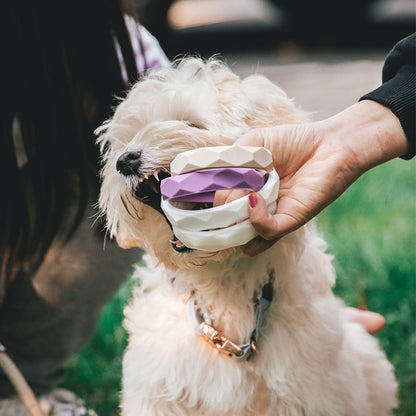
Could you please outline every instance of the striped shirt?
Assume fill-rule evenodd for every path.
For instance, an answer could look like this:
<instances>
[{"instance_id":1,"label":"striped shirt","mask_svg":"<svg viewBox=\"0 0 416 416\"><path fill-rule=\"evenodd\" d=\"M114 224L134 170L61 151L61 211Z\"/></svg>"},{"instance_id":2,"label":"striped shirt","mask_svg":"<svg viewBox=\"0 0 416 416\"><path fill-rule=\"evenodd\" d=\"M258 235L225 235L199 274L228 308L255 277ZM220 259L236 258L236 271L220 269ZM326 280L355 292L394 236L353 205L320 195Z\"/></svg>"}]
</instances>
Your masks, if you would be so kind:
<instances>
[{"instance_id":1,"label":"striped shirt","mask_svg":"<svg viewBox=\"0 0 416 416\"><path fill-rule=\"evenodd\" d=\"M136 66L138 70L138 76L142 76L152 70L170 66L170 62L165 54L156 38L143 26L137 23L133 17L126 15L125 18L126 26L130 35L131 42L133 51L135 56ZM127 84L128 81L127 72L122 58L121 49L119 43L115 39L115 45L122 73L123 79Z\"/></svg>"}]
</instances>

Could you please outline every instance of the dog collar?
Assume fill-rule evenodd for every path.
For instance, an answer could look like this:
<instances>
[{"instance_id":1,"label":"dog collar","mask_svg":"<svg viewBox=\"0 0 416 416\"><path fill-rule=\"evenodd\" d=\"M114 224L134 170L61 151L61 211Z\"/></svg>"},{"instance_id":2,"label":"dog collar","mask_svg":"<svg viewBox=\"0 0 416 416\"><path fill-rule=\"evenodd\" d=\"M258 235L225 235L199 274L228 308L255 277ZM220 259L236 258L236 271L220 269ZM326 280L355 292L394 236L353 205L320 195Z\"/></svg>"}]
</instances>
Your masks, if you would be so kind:
<instances>
[{"instance_id":1,"label":"dog collar","mask_svg":"<svg viewBox=\"0 0 416 416\"><path fill-rule=\"evenodd\" d=\"M273 298L273 274L271 274L269 283L263 286L260 297L254 299L255 326L248 341L244 344L238 345L233 342L223 334L216 330L212 323L207 309L198 306L195 300L195 291L191 291L185 301L188 309L188 318L194 331L215 347L221 352L238 361L245 361L250 360L257 351L257 342L259 329L262 325L264 318L264 314L270 306Z\"/></svg>"}]
</instances>

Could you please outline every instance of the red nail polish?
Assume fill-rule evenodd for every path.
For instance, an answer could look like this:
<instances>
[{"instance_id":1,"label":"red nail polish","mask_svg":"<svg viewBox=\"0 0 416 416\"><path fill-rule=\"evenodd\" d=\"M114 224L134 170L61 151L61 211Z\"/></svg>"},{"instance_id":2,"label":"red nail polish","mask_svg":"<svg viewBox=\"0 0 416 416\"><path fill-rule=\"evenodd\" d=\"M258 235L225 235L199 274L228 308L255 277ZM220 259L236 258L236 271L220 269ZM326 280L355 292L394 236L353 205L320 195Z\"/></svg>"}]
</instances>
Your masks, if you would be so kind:
<instances>
[{"instance_id":1,"label":"red nail polish","mask_svg":"<svg viewBox=\"0 0 416 416\"><path fill-rule=\"evenodd\" d=\"M257 205L257 198L255 194L250 194L248 198L249 198L249 203L251 208L255 208Z\"/></svg>"}]
</instances>

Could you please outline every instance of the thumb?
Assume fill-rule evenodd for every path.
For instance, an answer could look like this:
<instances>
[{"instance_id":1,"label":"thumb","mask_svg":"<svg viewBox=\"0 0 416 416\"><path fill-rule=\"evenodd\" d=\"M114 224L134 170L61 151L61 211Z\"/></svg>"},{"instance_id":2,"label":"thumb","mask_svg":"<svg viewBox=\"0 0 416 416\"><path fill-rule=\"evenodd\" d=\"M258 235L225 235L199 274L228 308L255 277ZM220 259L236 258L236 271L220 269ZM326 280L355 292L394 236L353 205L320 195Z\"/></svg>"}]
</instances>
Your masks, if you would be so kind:
<instances>
[{"instance_id":1,"label":"thumb","mask_svg":"<svg viewBox=\"0 0 416 416\"><path fill-rule=\"evenodd\" d=\"M263 129L259 128L256 128L251 130L236 140L235 145L246 146L254 146L263 147L264 145L264 140Z\"/></svg>"}]
</instances>

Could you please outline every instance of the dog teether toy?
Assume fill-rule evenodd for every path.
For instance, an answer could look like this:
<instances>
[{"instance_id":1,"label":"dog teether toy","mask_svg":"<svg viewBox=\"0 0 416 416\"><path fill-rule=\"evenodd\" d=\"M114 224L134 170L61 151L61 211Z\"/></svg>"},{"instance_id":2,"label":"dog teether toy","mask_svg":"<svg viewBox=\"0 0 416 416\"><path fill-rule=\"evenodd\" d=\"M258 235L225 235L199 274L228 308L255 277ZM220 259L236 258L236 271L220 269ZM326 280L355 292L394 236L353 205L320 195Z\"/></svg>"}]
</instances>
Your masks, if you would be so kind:
<instances>
[{"instance_id":1,"label":"dog teether toy","mask_svg":"<svg viewBox=\"0 0 416 416\"><path fill-rule=\"evenodd\" d=\"M176 237L189 248L214 252L233 247L245 244L255 237L257 236L257 234L249 219L226 228L204 231L191 231L177 228L173 228ZM276 202L267 207L270 213L274 213L276 209Z\"/></svg>"},{"instance_id":2,"label":"dog teether toy","mask_svg":"<svg viewBox=\"0 0 416 416\"><path fill-rule=\"evenodd\" d=\"M248 218L248 195L231 202L214 207L200 210L186 210L175 207L170 200L162 199L161 206L167 217L174 227L186 230L193 231L209 230L211 229L227 227L235 223L239 222ZM268 206L276 201L279 188L279 178L276 172L271 171L265 185L259 190L259 194L264 198Z\"/></svg>"},{"instance_id":3,"label":"dog teether toy","mask_svg":"<svg viewBox=\"0 0 416 416\"><path fill-rule=\"evenodd\" d=\"M179 154L171 163L171 177L161 181L161 191L162 195L161 206L171 224L176 237L189 248L211 251L216 251L244 244L254 238L257 234L248 217L248 196L243 197L226 204L206 209L183 209L173 204L185 202L190 203L200 203L213 202L216 190L231 189L244 189L257 192L265 199L270 213L275 213L276 203L279 187L279 177L273 169L272 156L267 149L260 147L236 146L220 146L200 148Z\"/></svg>"},{"instance_id":4,"label":"dog teether toy","mask_svg":"<svg viewBox=\"0 0 416 416\"><path fill-rule=\"evenodd\" d=\"M164 198L174 201L209 202L214 202L215 191L226 189L247 189L257 191L261 189L265 182L265 173L253 169L241 168L223 168L221 169L215 169L205 170L187 173L170 177L162 181L161 186L161 193Z\"/></svg>"}]
</instances>

